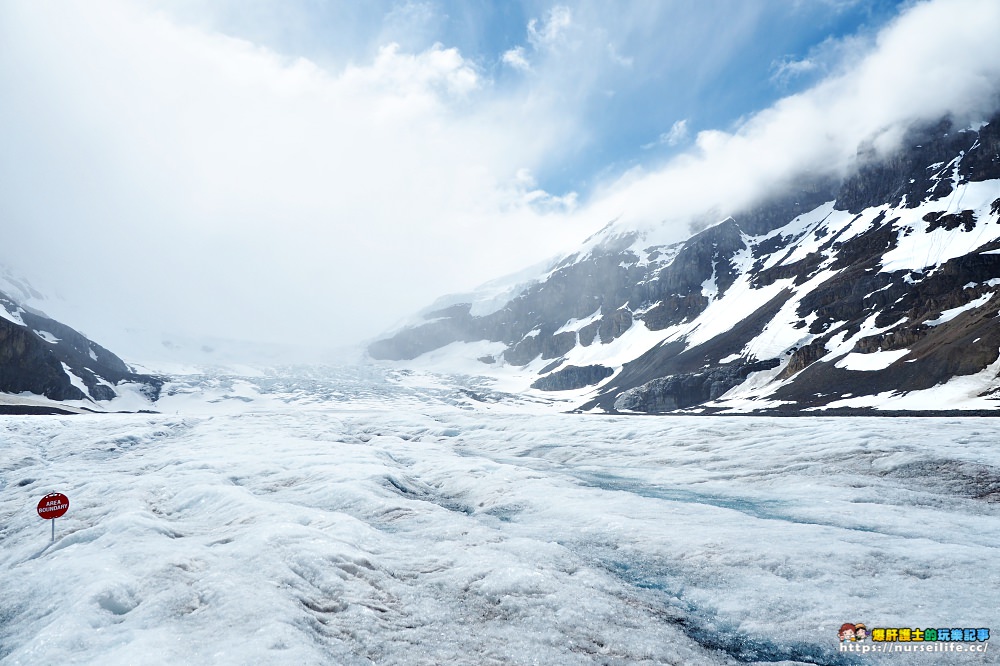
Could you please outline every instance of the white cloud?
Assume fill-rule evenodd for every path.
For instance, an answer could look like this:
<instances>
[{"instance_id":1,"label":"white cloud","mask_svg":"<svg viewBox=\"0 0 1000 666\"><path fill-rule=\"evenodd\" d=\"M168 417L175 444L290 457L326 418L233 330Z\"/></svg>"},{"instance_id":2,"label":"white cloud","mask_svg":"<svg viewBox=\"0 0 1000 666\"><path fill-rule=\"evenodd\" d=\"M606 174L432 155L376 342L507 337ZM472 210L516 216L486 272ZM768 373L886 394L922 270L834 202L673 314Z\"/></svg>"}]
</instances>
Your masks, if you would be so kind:
<instances>
[{"instance_id":1,"label":"white cloud","mask_svg":"<svg viewBox=\"0 0 1000 666\"><path fill-rule=\"evenodd\" d=\"M396 5L386 13L383 19L383 25L389 42L400 35L407 35L415 33L420 34L425 31L425 27L435 22L438 18L432 4L428 2L415 2L409 0Z\"/></svg>"},{"instance_id":2,"label":"white cloud","mask_svg":"<svg viewBox=\"0 0 1000 666\"><path fill-rule=\"evenodd\" d=\"M465 61L456 48L445 48L438 44L420 54L401 53L399 45L394 43L381 48L374 62L370 65L349 67L339 79L349 85L358 83L371 87L388 96L395 97L427 96L432 97L442 91L452 95L466 95L479 87L479 76L473 67Z\"/></svg>"},{"instance_id":3,"label":"white cloud","mask_svg":"<svg viewBox=\"0 0 1000 666\"><path fill-rule=\"evenodd\" d=\"M688 134L687 119L683 119L675 122L667 133L661 134L659 139L660 143L664 143L671 146L675 146L687 138Z\"/></svg>"},{"instance_id":4,"label":"white cloud","mask_svg":"<svg viewBox=\"0 0 1000 666\"><path fill-rule=\"evenodd\" d=\"M0 7L0 123L1 216L10 229L1 258L74 298L93 302L94 321L83 324L94 335L110 322L272 340L341 343L371 337L445 292L469 288L526 263L541 261L563 246L571 220L541 211L545 206L504 185L520 167L536 165L573 131L570 124L547 117L536 108L494 97L476 68L455 49L438 45L414 54L389 44L372 59L332 73L307 60L286 58L246 42L181 25L118 0L61 2L25 1ZM468 250L484 229L500 229L483 253Z\"/></svg>"},{"instance_id":5,"label":"white cloud","mask_svg":"<svg viewBox=\"0 0 1000 666\"><path fill-rule=\"evenodd\" d=\"M685 141L689 137L688 123L688 119L683 119L674 122L670 129L666 132L660 134L656 141L641 145L642 150L648 150L663 145L676 146Z\"/></svg>"},{"instance_id":6,"label":"white cloud","mask_svg":"<svg viewBox=\"0 0 1000 666\"><path fill-rule=\"evenodd\" d=\"M540 213L558 213L562 214L571 213L575 210L578 204L578 195L575 191L559 196L551 194L540 188L530 169L522 168L517 171L512 181L510 201L518 205L528 207Z\"/></svg>"},{"instance_id":7,"label":"white cloud","mask_svg":"<svg viewBox=\"0 0 1000 666\"><path fill-rule=\"evenodd\" d=\"M531 67L530 63L527 59L525 50L522 46L518 46L503 53L502 58L502 62L516 69L523 71L529 71Z\"/></svg>"},{"instance_id":8,"label":"white cloud","mask_svg":"<svg viewBox=\"0 0 1000 666\"><path fill-rule=\"evenodd\" d=\"M843 173L852 167L859 142L875 139L876 146L888 151L897 145L905 127L919 121L930 121L952 113L962 125L980 119L1000 107L1000 41L992 37L1000 27L1000 4L989 0L942 0L914 5L879 34L868 52L845 60L850 66L801 93L784 98L772 107L749 118L734 131L700 131L694 150L653 171L634 169L592 197L579 213L601 219L622 218L624 224L657 230L663 240L678 240L686 234L688 220L718 205L725 215L791 183L806 170L814 174ZM968 29L971 16L976 16L977 30Z\"/></svg>"},{"instance_id":9,"label":"white cloud","mask_svg":"<svg viewBox=\"0 0 1000 666\"><path fill-rule=\"evenodd\" d=\"M564 43L569 30L573 24L572 11L564 5L558 5L551 8L544 19L540 20L535 18L531 19L527 27L529 41L538 49L552 49Z\"/></svg>"},{"instance_id":10,"label":"white cloud","mask_svg":"<svg viewBox=\"0 0 1000 666\"><path fill-rule=\"evenodd\" d=\"M773 72L771 78L772 82L784 84L805 74L815 72L819 66L817 62L809 58L804 58L799 60L789 59L791 58L774 63L772 67Z\"/></svg>"},{"instance_id":11,"label":"white cloud","mask_svg":"<svg viewBox=\"0 0 1000 666\"><path fill-rule=\"evenodd\" d=\"M353 341L376 334L445 293L458 291L547 258L619 216L624 224L661 228L666 241L681 239L691 218L717 206L724 214L791 180L802 170L848 170L858 141L876 136L890 146L906 123L955 111L985 112L995 104L1000 80L1000 4L990 0L938 0L915 5L876 38L829 44L833 74L727 131L700 132L691 150L659 168L639 167L583 196L546 192L531 174L558 168L558 159L579 159L592 128L581 125L589 101L624 78L607 44L625 44L639 71L653 56L668 5L624 7L609 14L603 2L554 7L527 25L526 44L501 56L505 66L530 65L534 74L505 89L455 47L385 45L336 68L281 54L117 0L9 0L0 5L0 213L8 231L0 257L93 305L92 334L107 320L275 340L301 338L313 343ZM754 3L737 3L734 21L679 33L678 53L693 54L705 29L720 30L719 49L702 54L690 66L710 71L754 21ZM683 145L691 129L680 119L659 140Z\"/></svg>"},{"instance_id":12,"label":"white cloud","mask_svg":"<svg viewBox=\"0 0 1000 666\"><path fill-rule=\"evenodd\" d=\"M829 38L810 48L808 54L801 58L786 57L772 62L770 82L780 88L787 88L797 84L813 82L834 72L841 72L857 67L861 59L875 48L875 35L865 31L838 39Z\"/></svg>"}]
</instances>

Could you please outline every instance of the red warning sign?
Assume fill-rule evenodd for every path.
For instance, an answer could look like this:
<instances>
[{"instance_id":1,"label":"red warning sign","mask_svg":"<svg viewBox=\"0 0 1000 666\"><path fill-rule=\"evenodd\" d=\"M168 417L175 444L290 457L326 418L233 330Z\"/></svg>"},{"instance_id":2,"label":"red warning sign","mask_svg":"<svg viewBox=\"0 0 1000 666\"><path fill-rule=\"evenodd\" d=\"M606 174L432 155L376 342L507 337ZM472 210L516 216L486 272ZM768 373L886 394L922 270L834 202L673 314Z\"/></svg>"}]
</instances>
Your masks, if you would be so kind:
<instances>
[{"instance_id":1,"label":"red warning sign","mask_svg":"<svg viewBox=\"0 0 1000 666\"><path fill-rule=\"evenodd\" d=\"M62 516L68 511L69 505L68 497L60 493L51 493L42 498L37 505L37 511L40 517L44 519L54 519Z\"/></svg>"}]
</instances>

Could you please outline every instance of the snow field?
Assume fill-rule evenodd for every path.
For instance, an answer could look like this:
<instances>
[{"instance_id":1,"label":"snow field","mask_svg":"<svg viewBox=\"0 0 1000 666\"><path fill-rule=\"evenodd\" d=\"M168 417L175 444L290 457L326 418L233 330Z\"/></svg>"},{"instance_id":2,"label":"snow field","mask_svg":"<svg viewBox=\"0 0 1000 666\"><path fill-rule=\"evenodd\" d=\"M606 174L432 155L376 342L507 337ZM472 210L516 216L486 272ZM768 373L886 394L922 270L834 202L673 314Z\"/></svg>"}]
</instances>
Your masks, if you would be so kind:
<instances>
[{"instance_id":1,"label":"snow field","mask_svg":"<svg viewBox=\"0 0 1000 666\"><path fill-rule=\"evenodd\" d=\"M993 448L996 430L989 419L651 418L483 413L430 402L415 408L410 393L396 403L385 401L289 404L232 400L198 414L2 417L0 427L5 453L0 464L0 663L423 664L606 664L853 663L836 652L836 628L847 620L879 626L1000 626L996 604L1000 578L994 567L1000 542L1000 452ZM39 497L56 490L70 496L71 511L56 523L56 542L49 545L49 527L33 511Z\"/></svg>"}]
</instances>

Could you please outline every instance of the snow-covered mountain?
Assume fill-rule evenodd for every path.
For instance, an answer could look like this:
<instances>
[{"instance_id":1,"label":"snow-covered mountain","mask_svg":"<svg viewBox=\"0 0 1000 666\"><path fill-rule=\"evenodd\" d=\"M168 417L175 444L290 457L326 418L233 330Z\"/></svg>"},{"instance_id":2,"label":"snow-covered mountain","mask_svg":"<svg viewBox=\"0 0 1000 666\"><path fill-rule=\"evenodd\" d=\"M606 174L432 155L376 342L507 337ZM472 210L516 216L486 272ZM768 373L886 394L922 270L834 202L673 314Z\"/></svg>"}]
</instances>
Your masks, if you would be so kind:
<instances>
[{"instance_id":1,"label":"snow-covered mountain","mask_svg":"<svg viewBox=\"0 0 1000 666\"><path fill-rule=\"evenodd\" d=\"M0 276L0 395L0 413L44 413L54 411L105 410L109 401L119 401L119 408L132 409L148 400L155 400L163 382L159 378L137 373L117 356L77 331L27 304L43 297L28 284L5 269Z\"/></svg>"},{"instance_id":2,"label":"snow-covered mountain","mask_svg":"<svg viewBox=\"0 0 1000 666\"><path fill-rule=\"evenodd\" d=\"M868 145L859 148L857 169L843 179L807 178L795 190L728 217L679 244L657 244L655 233L612 224L534 280L525 282L501 305L486 308L472 298L424 313L422 320L368 346L372 358L405 362L475 357L478 373L518 375L534 391L561 392L580 410L658 413L678 411L780 411L878 408L902 410L991 409L1000 404L1000 329L995 322L1000 302L994 295L1000 285L1000 118L980 126L960 130L947 121L910 130L899 150L884 156Z\"/></svg>"}]
</instances>

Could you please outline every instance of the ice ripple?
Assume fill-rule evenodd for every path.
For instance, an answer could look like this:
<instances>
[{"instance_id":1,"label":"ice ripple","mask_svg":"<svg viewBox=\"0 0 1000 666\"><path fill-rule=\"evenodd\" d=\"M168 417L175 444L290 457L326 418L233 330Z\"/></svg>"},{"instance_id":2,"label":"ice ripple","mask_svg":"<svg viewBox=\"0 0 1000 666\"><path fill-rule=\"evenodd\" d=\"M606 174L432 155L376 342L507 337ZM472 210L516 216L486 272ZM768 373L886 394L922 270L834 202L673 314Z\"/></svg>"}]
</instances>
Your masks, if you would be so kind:
<instances>
[{"instance_id":1,"label":"ice ripple","mask_svg":"<svg viewBox=\"0 0 1000 666\"><path fill-rule=\"evenodd\" d=\"M0 659L6 665L88 660L124 665L141 653L161 655L164 663L439 664L623 664L855 663L836 651L836 626L848 620L899 626L917 621L997 624L993 602L1000 593L1000 576L993 566L1000 547L1000 522L993 498L1000 460L990 432L978 419L769 419L641 418L469 411L469 395L453 388L394 387L392 377L360 373L355 376L184 379L172 387L177 414L0 419L7 454L1 468ZM48 489L68 491L74 504L50 547L47 527L33 515L34 501ZM246 396L210 404L199 395Z\"/></svg>"}]
</instances>

